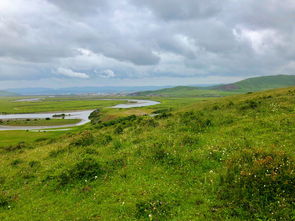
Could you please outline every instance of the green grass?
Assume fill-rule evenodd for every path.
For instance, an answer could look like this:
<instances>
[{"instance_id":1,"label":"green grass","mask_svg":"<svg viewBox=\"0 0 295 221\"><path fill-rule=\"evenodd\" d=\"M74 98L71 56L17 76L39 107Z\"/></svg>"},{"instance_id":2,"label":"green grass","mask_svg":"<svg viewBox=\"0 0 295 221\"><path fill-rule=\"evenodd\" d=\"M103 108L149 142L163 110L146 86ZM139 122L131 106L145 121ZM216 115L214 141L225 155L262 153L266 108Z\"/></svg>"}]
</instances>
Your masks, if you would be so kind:
<instances>
[{"instance_id":1,"label":"green grass","mask_svg":"<svg viewBox=\"0 0 295 221\"><path fill-rule=\"evenodd\" d=\"M0 149L0 220L7 220L294 220L295 180L294 148L295 144L295 88L289 88L208 100L188 98L165 99L161 97L162 105L135 109L136 114L140 111L149 113L156 112L157 116L129 116L132 110L113 110L103 109L95 117L99 118L92 124L78 128L74 131L61 133L53 132L40 133L14 132L14 137L7 132L0 137L11 136L11 140L17 139L17 143L11 144L8 137ZM108 120L100 120L111 115L115 116ZM32 134L33 138L27 135Z\"/></svg>"},{"instance_id":2,"label":"green grass","mask_svg":"<svg viewBox=\"0 0 295 221\"><path fill-rule=\"evenodd\" d=\"M224 91L208 89L206 89L199 87L179 86L178 87L161 89L162 90L150 91L146 91L134 93L134 95L139 96L153 96L172 97L217 97L231 95L234 93Z\"/></svg>"},{"instance_id":3,"label":"green grass","mask_svg":"<svg viewBox=\"0 0 295 221\"><path fill-rule=\"evenodd\" d=\"M237 87L237 89L231 91L239 91L243 92L254 91L259 91L271 89L286 87L294 86L295 84L295 75L278 75L274 76L270 76L260 77L251 78L237 82L233 84Z\"/></svg>"},{"instance_id":4,"label":"green grass","mask_svg":"<svg viewBox=\"0 0 295 221\"><path fill-rule=\"evenodd\" d=\"M261 91L269 89L281 88L291 86L295 86L295 75L275 75L277 76L272 76L256 77L247 79L230 84L212 86L208 87L203 87L181 86L152 91L146 91L133 93L133 95L138 96L153 96L158 97L156 96L169 97L217 97L226 96L256 91Z\"/></svg>"},{"instance_id":5,"label":"green grass","mask_svg":"<svg viewBox=\"0 0 295 221\"><path fill-rule=\"evenodd\" d=\"M118 104L122 103L126 103L128 101L108 100L99 100L101 97L72 96L68 97L52 97L54 98L46 97L41 97L43 100L36 102L37 101L30 102L26 101L20 102L16 102L17 100L27 98L34 98L38 96L34 96L32 97L0 97L0 113L6 113L4 114L13 113L27 113L48 112L57 111L57 112L69 110L84 110L95 109L105 107L109 107Z\"/></svg>"},{"instance_id":6,"label":"green grass","mask_svg":"<svg viewBox=\"0 0 295 221\"><path fill-rule=\"evenodd\" d=\"M52 119L48 120L44 119L18 119L16 120L8 120L0 121L0 127L1 125L6 126L55 126L62 125L75 124L81 121L82 120L76 119Z\"/></svg>"}]
</instances>

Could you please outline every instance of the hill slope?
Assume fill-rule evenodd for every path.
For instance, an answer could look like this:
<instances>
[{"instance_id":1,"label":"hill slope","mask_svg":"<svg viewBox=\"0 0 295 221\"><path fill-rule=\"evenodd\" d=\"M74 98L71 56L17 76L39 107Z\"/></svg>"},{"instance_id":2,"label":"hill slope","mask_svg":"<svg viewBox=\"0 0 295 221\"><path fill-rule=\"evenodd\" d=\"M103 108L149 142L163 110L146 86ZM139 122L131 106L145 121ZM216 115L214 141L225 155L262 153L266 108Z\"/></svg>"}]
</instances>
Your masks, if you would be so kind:
<instances>
[{"instance_id":1,"label":"hill slope","mask_svg":"<svg viewBox=\"0 0 295 221\"><path fill-rule=\"evenodd\" d=\"M146 91L133 93L130 95L137 96L161 96L182 97L189 96L212 97L216 97L236 94L241 93L256 91L260 91L270 89L280 88L292 86L295 86L295 75L279 75L275 76L268 76L251 78L230 84L212 86L208 87L197 87L181 86L159 90L151 91Z\"/></svg>"},{"instance_id":2,"label":"hill slope","mask_svg":"<svg viewBox=\"0 0 295 221\"><path fill-rule=\"evenodd\" d=\"M251 78L247 79L231 84L216 86L212 88L218 90L233 91L239 91L243 92L254 91L258 91L270 89L281 88L285 87L294 86L295 84L295 75L278 75L274 76L268 76Z\"/></svg>"},{"instance_id":3,"label":"hill slope","mask_svg":"<svg viewBox=\"0 0 295 221\"><path fill-rule=\"evenodd\" d=\"M197 102L171 112L163 111L155 117L147 116L131 116L105 122L99 122L99 113L94 114L94 121L98 123L57 138L39 139L32 143L0 147L0 220L196 220L294 220L295 180L294 152L295 148L295 88L289 88L216 99L205 102Z\"/></svg>"},{"instance_id":4,"label":"hill slope","mask_svg":"<svg viewBox=\"0 0 295 221\"><path fill-rule=\"evenodd\" d=\"M188 86L177 86L177 87L162 89L160 90L150 91L136 92L129 95L136 96L154 96L173 97L218 97L233 94L232 92L222 91L223 90L218 90L211 88L194 87Z\"/></svg>"}]
</instances>

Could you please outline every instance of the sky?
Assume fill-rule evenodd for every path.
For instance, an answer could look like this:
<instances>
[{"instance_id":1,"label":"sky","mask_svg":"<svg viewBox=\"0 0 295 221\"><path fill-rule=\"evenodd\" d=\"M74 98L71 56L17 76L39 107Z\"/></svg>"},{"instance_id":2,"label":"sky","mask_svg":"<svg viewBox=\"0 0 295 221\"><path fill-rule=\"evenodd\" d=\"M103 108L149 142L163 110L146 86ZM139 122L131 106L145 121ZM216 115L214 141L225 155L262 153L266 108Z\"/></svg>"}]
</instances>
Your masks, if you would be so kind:
<instances>
[{"instance_id":1,"label":"sky","mask_svg":"<svg viewBox=\"0 0 295 221\"><path fill-rule=\"evenodd\" d=\"M55 88L79 86L121 86L182 85L228 83L254 76L284 74L295 74L295 0L289 0L136 0L0 0L0 89L28 87L51 87Z\"/></svg>"}]
</instances>

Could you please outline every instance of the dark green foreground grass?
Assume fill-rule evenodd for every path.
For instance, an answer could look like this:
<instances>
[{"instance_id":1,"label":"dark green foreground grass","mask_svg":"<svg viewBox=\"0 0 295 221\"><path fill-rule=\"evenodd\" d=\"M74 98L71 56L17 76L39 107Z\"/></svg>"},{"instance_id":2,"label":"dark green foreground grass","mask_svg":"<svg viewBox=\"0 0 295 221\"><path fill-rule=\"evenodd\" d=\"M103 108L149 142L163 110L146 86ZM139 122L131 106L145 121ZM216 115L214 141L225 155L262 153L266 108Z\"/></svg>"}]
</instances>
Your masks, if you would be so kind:
<instances>
[{"instance_id":1,"label":"dark green foreground grass","mask_svg":"<svg viewBox=\"0 0 295 221\"><path fill-rule=\"evenodd\" d=\"M172 112L168 109L158 110L156 117L142 116L129 116L101 123L96 119L97 123L75 132L63 134L57 139L43 137L31 143L22 143L3 146L0 151L0 220L7 220L294 220L295 178L294 152L295 148L295 88L289 88L211 100L176 109ZM94 116L99 117L99 113Z\"/></svg>"}]
</instances>

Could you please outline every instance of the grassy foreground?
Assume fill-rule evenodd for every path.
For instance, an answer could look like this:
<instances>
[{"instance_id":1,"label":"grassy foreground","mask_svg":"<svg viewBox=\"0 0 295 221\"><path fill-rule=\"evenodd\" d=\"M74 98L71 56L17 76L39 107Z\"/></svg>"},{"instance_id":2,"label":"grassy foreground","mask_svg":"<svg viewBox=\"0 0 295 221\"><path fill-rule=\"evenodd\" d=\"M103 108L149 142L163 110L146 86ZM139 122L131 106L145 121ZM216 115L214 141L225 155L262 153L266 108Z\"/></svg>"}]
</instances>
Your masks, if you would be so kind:
<instances>
[{"instance_id":1,"label":"grassy foreground","mask_svg":"<svg viewBox=\"0 0 295 221\"><path fill-rule=\"evenodd\" d=\"M0 220L295 220L294 202L295 198L295 167L294 163L295 139L295 88L288 88L192 103L191 105L174 105L171 112L168 103L159 106L155 112L156 116L123 116L104 120L104 112L99 112L92 117L94 123L72 132L59 135L49 133L31 141L13 144L5 143L0 150ZM151 109L147 108L142 110L152 113ZM18 135L25 137L25 131Z\"/></svg>"}]
</instances>

